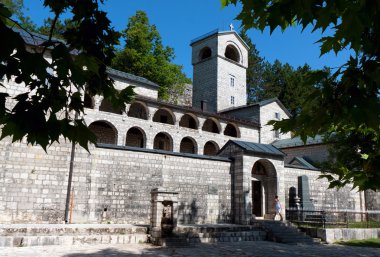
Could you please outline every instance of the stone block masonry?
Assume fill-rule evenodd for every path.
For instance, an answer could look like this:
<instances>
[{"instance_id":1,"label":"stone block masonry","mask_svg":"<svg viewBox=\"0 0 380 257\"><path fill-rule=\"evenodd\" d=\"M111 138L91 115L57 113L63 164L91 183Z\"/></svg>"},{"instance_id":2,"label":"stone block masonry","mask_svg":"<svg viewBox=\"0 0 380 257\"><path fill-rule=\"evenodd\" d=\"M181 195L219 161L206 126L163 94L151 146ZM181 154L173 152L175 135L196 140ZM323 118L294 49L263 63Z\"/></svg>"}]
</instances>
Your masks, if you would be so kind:
<instances>
[{"instance_id":1,"label":"stone block masonry","mask_svg":"<svg viewBox=\"0 0 380 257\"><path fill-rule=\"evenodd\" d=\"M154 150L129 150L98 148L92 147L89 153L78 147L76 151L73 180L74 197L73 223L116 223L149 224L150 214L150 192L152 188L164 187L179 193L179 222L184 223L204 223L208 221L207 213L212 213L212 221L223 222L229 221L231 207L230 162L226 159L218 157L208 157L175 153L165 153ZM34 147L21 143L11 144L9 139L0 141L0 146L4 151L0 158L0 223L62 223L63 219L69 166L70 144L63 143L50 147L47 154L39 147ZM215 196L215 190L209 190L214 187L218 189Z\"/></svg>"}]
</instances>

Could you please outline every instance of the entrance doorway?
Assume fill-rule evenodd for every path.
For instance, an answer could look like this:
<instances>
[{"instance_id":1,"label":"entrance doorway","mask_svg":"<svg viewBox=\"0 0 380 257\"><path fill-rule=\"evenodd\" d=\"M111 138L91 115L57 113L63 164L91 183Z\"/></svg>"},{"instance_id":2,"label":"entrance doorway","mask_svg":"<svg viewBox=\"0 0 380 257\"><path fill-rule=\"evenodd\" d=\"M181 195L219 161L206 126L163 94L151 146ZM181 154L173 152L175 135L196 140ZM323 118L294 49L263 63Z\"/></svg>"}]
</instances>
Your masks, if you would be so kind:
<instances>
[{"instance_id":1,"label":"entrance doorway","mask_svg":"<svg viewBox=\"0 0 380 257\"><path fill-rule=\"evenodd\" d=\"M252 180L252 212L255 216L260 217L262 216L262 190L261 181L256 181Z\"/></svg>"},{"instance_id":2,"label":"entrance doorway","mask_svg":"<svg viewBox=\"0 0 380 257\"><path fill-rule=\"evenodd\" d=\"M268 160L264 159L260 159L253 164L252 171L252 186L251 190L252 194L252 213L257 217L270 217L275 214L274 201L275 195L277 195L277 173L273 164Z\"/></svg>"}]
</instances>

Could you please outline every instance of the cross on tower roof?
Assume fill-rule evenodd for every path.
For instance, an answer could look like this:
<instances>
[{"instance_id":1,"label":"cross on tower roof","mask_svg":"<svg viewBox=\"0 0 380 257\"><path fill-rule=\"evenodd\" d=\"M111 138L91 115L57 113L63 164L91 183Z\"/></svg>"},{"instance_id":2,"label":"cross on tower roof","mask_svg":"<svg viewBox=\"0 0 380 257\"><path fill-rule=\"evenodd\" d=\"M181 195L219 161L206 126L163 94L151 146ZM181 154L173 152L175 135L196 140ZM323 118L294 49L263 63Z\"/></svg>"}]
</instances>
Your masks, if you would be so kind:
<instances>
[{"instance_id":1,"label":"cross on tower roof","mask_svg":"<svg viewBox=\"0 0 380 257\"><path fill-rule=\"evenodd\" d=\"M230 27L230 31L233 31L234 29L234 27L232 23L228 26Z\"/></svg>"}]
</instances>

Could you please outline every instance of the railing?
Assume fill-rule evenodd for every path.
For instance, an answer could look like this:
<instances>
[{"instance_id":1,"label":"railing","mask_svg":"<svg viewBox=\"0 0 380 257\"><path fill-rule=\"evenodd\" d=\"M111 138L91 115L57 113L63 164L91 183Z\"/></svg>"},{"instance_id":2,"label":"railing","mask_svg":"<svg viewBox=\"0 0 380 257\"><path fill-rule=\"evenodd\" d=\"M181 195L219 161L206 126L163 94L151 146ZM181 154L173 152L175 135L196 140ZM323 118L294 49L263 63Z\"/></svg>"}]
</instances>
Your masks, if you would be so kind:
<instances>
[{"instance_id":1,"label":"railing","mask_svg":"<svg viewBox=\"0 0 380 257\"><path fill-rule=\"evenodd\" d=\"M347 210L333 211L315 211L298 209L286 209L286 219L291 222L296 224L301 227L311 227L334 228L338 227L353 228L380 228L380 211L375 211L359 212Z\"/></svg>"}]
</instances>

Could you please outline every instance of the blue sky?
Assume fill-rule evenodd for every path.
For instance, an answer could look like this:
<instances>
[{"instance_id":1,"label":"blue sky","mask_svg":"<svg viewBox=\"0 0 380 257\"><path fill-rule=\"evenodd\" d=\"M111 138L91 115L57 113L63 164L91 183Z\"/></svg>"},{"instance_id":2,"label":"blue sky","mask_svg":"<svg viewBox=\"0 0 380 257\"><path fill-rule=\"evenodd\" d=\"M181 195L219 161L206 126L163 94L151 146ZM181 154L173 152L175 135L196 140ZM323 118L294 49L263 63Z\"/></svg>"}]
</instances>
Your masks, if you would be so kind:
<instances>
[{"instance_id":1,"label":"blue sky","mask_svg":"<svg viewBox=\"0 0 380 257\"><path fill-rule=\"evenodd\" d=\"M240 23L234 19L239 12L240 8L232 6L222 9L219 0L193 0L189 1L181 0L163 0L159 1L149 0L107 0L102 8L108 12L108 16L116 30L123 30L126 26L129 17L135 14L136 10L142 10L147 13L151 23L156 25L162 37L164 44L174 48L176 57L174 61L177 64L183 65L185 73L192 78L191 49L189 45L191 40L199 36L217 28L221 30L229 30L229 24L233 23L236 30L239 30ZM348 51L344 52L337 56L333 52L319 58L320 53L319 45L315 43L321 36L320 32L311 33L311 29L307 28L301 34L301 28L297 27L288 29L283 33L277 29L271 36L267 30L262 33L260 31L250 30L248 34L259 51L261 56L273 64L274 59L279 59L283 63L288 63L295 67L308 63L314 69L322 68L323 66L338 67L346 61L349 55ZM25 0L24 3L29 10L25 12L38 25L42 24L44 18L49 16L48 10L44 9L42 4L44 0Z\"/></svg>"}]
</instances>

